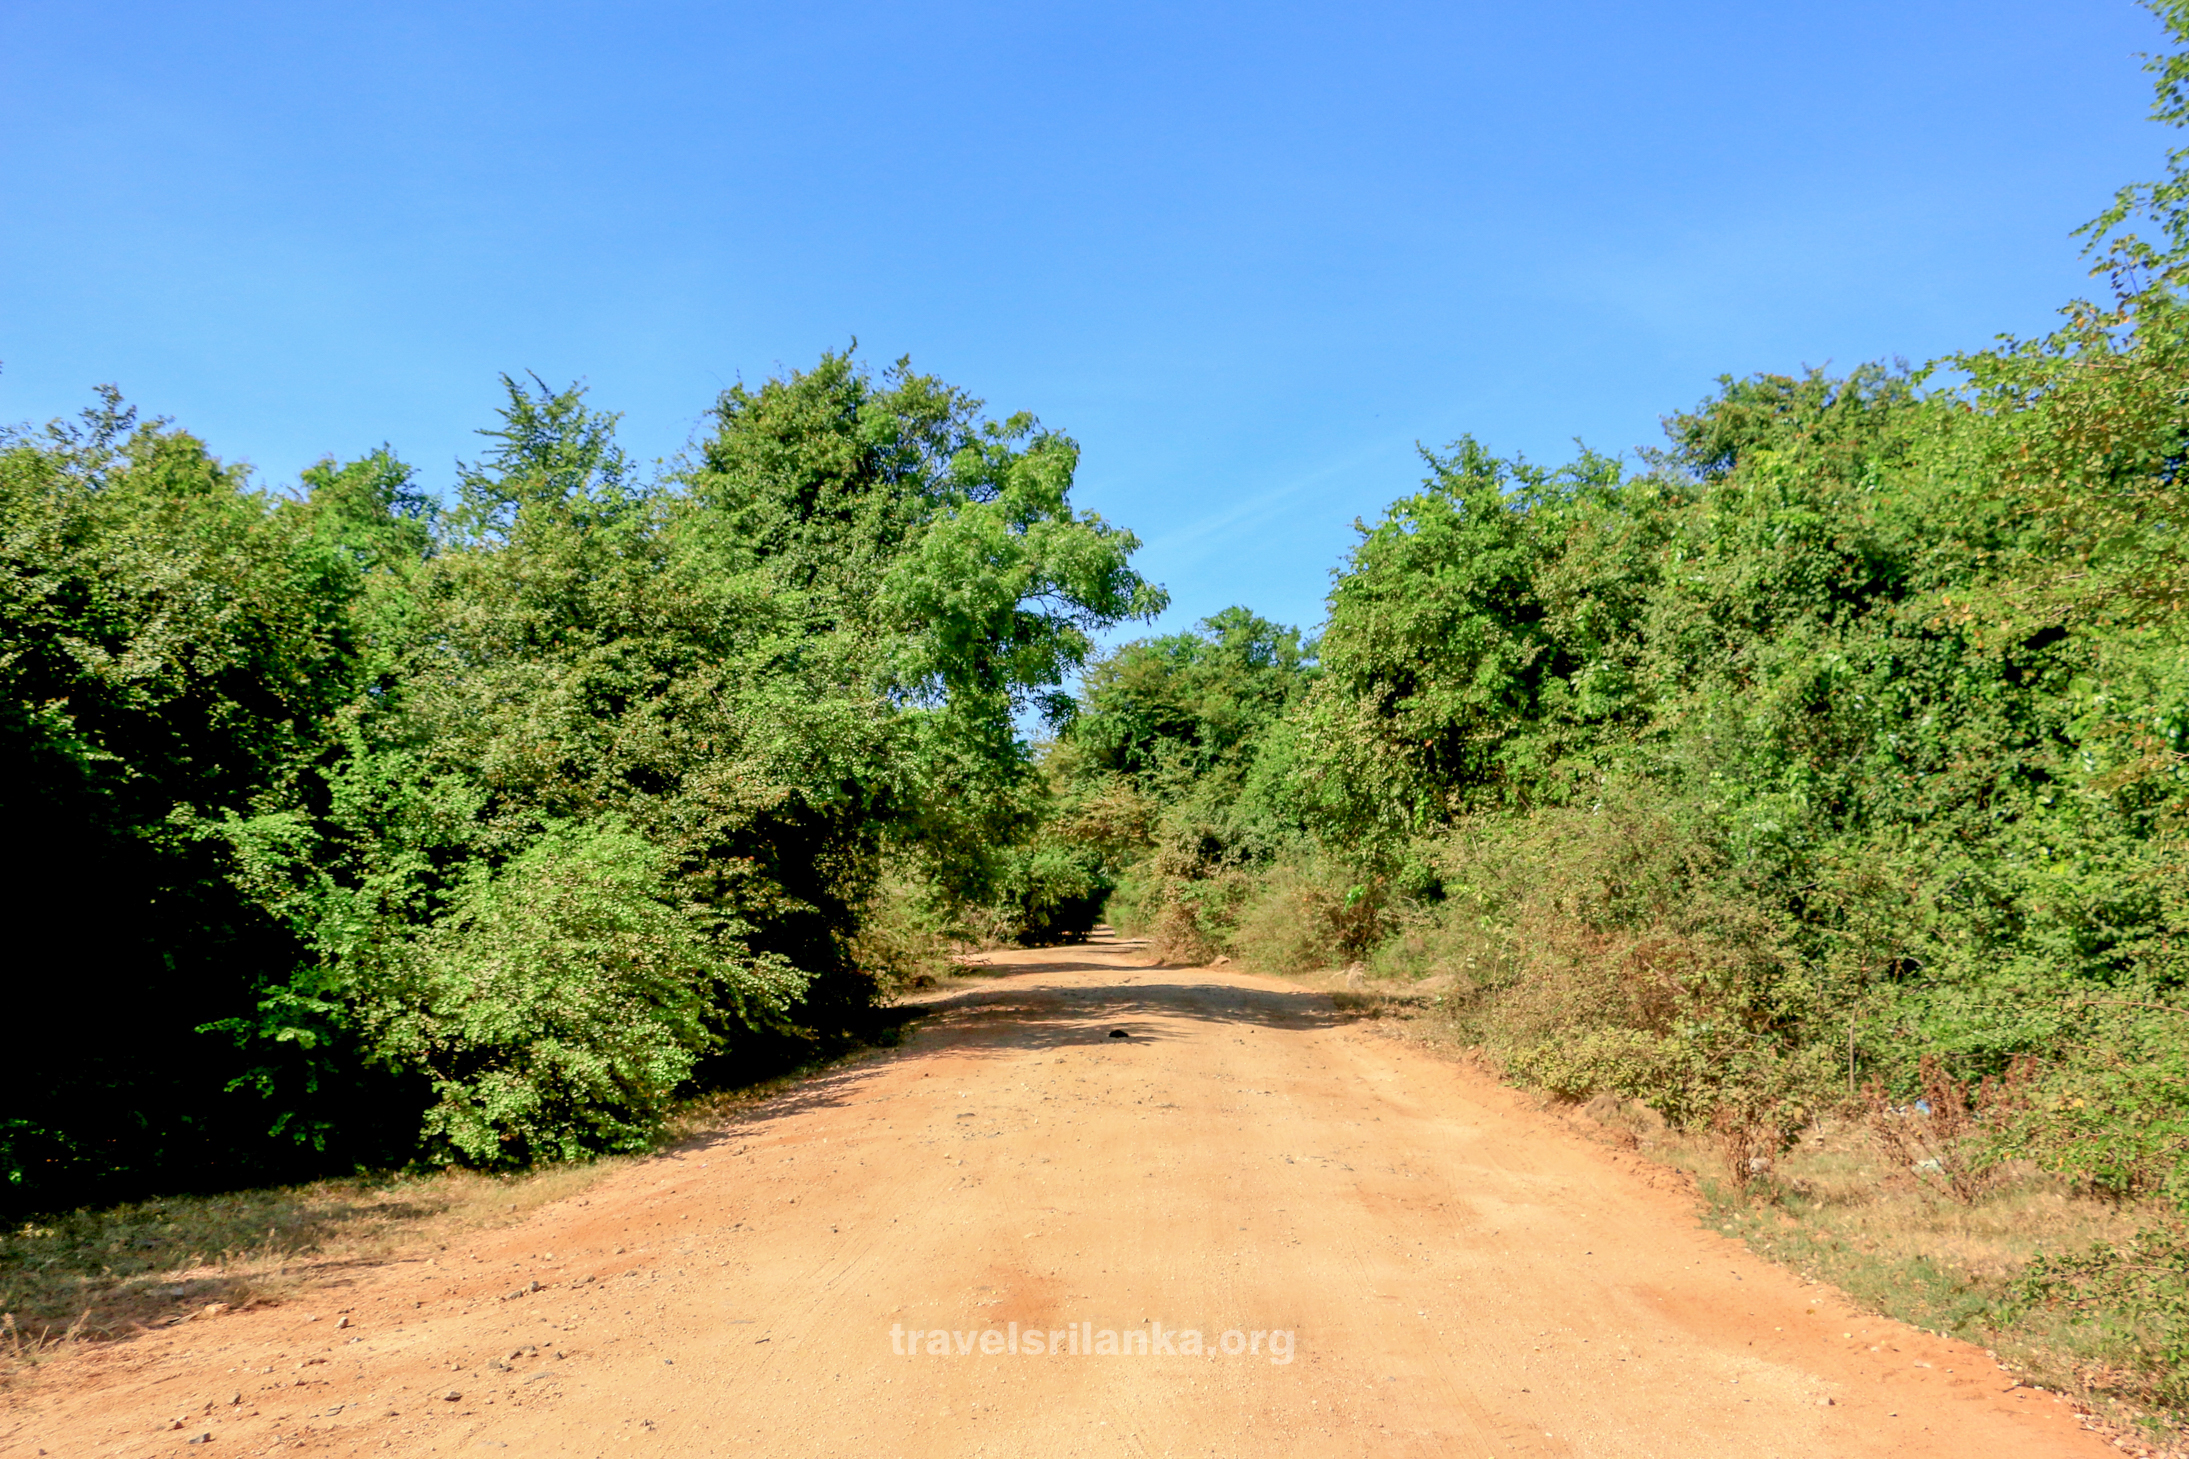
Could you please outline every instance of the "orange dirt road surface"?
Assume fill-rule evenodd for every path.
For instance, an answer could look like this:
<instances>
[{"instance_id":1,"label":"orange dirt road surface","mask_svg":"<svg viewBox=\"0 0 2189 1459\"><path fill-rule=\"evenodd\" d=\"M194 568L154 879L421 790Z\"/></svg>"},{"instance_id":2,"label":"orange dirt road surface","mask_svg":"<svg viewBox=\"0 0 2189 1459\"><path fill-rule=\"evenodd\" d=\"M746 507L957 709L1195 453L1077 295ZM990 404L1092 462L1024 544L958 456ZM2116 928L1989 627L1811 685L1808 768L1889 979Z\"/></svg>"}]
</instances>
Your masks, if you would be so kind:
<instances>
[{"instance_id":1,"label":"orange dirt road surface","mask_svg":"<svg viewBox=\"0 0 2189 1459\"><path fill-rule=\"evenodd\" d=\"M1131 943L997 955L979 985L942 992L902 1047L809 1080L724 1128L458 1247L388 1264L289 1304L212 1317L52 1361L14 1383L0 1412L0 1454L33 1456L337 1453L568 1455L1203 1455L1980 1456L2117 1455L2054 1396L2016 1388L1980 1350L1872 1317L1698 1225L1692 1199L1648 1166L1571 1134L1477 1072L1347 1020L1323 994L1229 970L1162 970Z\"/></svg>"}]
</instances>

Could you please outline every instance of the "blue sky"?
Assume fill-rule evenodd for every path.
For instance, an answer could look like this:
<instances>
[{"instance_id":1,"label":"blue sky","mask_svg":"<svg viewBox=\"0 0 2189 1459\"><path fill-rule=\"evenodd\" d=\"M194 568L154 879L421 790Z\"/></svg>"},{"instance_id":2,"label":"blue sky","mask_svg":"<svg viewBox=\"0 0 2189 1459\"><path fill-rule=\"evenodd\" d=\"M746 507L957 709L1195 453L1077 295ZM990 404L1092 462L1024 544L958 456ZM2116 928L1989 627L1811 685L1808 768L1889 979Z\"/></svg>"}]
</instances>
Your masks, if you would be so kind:
<instances>
[{"instance_id":1,"label":"blue sky","mask_svg":"<svg viewBox=\"0 0 2189 1459\"><path fill-rule=\"evenodd\" d=\"M1419 479L1412 447L1471 432L1494 449L1558 461L1576 435L1607 451L1656 442L1659 416L1700 400L1717 375L1934 355L2040 329L2087 281L2070 232L2164 154L2135 52L2161 47L2157 24L2127 0L1854 0L1828 7L1749 3L1141 4L105 5L13 0L0 9L0 420L36 420L79 409L103 380L282 483L312 460L390 443L440 488L491 416L501 370L587 381L641 457L672 454L721 387L805 364L854 337L877 364L902 355L1008 411L1028 408L1084 446L1077 500L1141 534L1141 567L1172 590L1171 628L1235 602L1310 626L1358 516L1372 516Z\"/></svg>"}]
</instances>

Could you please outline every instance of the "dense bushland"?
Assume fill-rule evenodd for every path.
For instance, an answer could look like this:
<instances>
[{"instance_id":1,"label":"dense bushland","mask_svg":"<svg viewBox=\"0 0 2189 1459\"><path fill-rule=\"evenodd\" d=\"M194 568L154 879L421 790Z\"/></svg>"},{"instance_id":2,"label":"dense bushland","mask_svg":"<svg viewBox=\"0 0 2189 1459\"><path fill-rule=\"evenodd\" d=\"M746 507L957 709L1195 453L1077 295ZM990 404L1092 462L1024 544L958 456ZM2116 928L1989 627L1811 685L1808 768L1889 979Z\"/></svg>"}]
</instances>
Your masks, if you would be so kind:
<instances>
[{"instance_id":1,"label":"dense bushland","mask_svg":"<svg viewBox=\"0 0 2189 1459\"><path fill-rule=\"evenodd\" d=\"M1613 1094L1723 1143L1737 1185L1827 1114L1860 1126L1953 1201L2027 1171L2149 1221L2136 1237L2031 1262L2015 1300L2090 1314L2138 1395L2189 1407L2189 557L2189 150L2092 224L2101 296L2069 305L2054 333L1924 365L1724 380L1650 451L1543 467L1458 439L1351 548L1313 640L1239 608L1089 660L1092 633L1162 606L1129 565L1132 537L1070 507L1074 444L900 366L877 380L845 357L720 399L684 460L642 473L580 393L517 383L453 502L429 500L387 450L264 493L194 438L105 397L82 420L0 438L0 796L25 854L6 888L47 959L20 978L0 1160L16 1208L426 1158L498 1166L643 1146L677 1093L772 1072L864 1030L888 981L942 970L952 939L1071 939L1108 912L1181 960L1228 954L1280 972L1356 964L1429 991L1451 1027L1519 1080L1574 1101ZM2160 121L2189 123L2189 51L2155 60ZM1016 731L1030 713L1054 730L1037 752ZM2158 12L2189 43L2189 2Z\"/></svg>"},{"instance_id":2,"label":"dense bushland","mask_svg":"<svg viewBox=\"0 0 2189 1459\"><path fill-rule=\"evenodd\" d=\"M836 355L809 372L724 394L684 462L641 474L579 392L518 382L451 504L429 501L389 452L312 469L292 493L264 493L184 431L135 419L112 392L78 424L12 432L0 444L0 734L12 772L0 794L23 854L8 885L13 920L50 959L17 979L9 1094L0 1121L0 1198L19 1208L425 1157L494 1166L640 1145L677 1091L766 1074L867 1026L892 950L860 932L887 869L914 876L943 904L993 902L1039 799L1014 716L1053 704L1099 629L1162 601L1127 565L1134 539L1069 506L1076 446L1025 416L984 419L976 401L900 365L880 380Z\"/></svg>"},{"instance_id":3,"label":"dense bushland","mask_svg":"<svg viewBox=\"0 0 2189 1459\"><path fill-rule=\"evenodd\" d=\"M1360 529L1312 646L1236 611L1187 636L1130 644L1096 665L1049 764L1067 779L1063 800L1131 800L1139 847L1113 851L1116 916L1180 958L1226 952L1279 971L1361 962L1432 988L1445 1016L1519 1079L1573 1100L1614 1093L1723 1138L1744 1180L1820 1115L1949 1103L1978 1110L1945 1161L1959 1188L2019 1160L2101 1198L2139 1200L2155 1224L2131 1246L2046 1259L2026 1274L2025 1300L2089 1304L2151 1396L2189 1403L2189 867L2189 631L2182 616L2189 437L2189 158L2177 153L2167 182L2128 191L2091 230L2108 296L2070 305L2057 332L1929 365L1737 379L1666 423L1667 444L1627 461L1585 452L1557 469L1497 457L1470 438L1430 454L1421 488ZM2161 120L2189 121L2189 58L2158 59ZM1245 626L1284 653L1242 653ZM2164 6L2178 37L2189 7Z\"/></svg>"}]
</instances>

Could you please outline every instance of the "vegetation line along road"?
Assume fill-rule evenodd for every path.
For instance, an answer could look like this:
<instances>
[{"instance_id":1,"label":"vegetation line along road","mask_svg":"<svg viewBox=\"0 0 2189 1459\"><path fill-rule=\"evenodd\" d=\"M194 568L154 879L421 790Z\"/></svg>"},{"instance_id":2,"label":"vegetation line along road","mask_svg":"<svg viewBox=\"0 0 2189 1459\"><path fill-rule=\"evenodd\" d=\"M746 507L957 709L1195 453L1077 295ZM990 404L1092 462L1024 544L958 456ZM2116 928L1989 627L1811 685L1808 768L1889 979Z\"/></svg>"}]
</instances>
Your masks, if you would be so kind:
<instances>
[{"instance_id":1,"label":"vegetation line along road","mask_svg":"<svg viewBox=\"0 0 2189 1459\"><path fill-rule=\"evenodd\" d=\"M52 1453L228 1450L428 1453L496 1446L529 1453L1057 1453L1604 1455L1690 1452L1846 1456L2100 1456L2111 1452L2060 1398L2015 1387L1978 1348L1876 1319L1696 1226L1685 1191L1645 1184L1630 1161L1567 1135L1482 1074L1349 1017L1327 996L1263 975L1155 967L1142 945L1007 951L933 991L902 1050L841 1065L504 1227L454 1240L283 1305L223 1315L44 1365L0 1402L0 1444Z\"/></svg>"},{"instance_id":2,"label":"vegetation line along road","mask_svg":"<svg viewBox=\"0 0 2189 1459\"><path fill-rule=\"evenodd\" d=\"M0 1160L12 1223L1 1309L43 1322L63 1210L365 1169L513 1169L653 1148L679 1098L747 1084L889 1035L888 999L969 947L1072 939L1105 914L1170 960L1346 974L1351 995L1406 994L1425 1024L1527 1086L1711 1148L1710 1190L1725 1228L1929 1326L1975 1337L2165 1440L2189 1408L2189 882L2183 862L2189 764L2189 496L2189 159L2127 190L2086 232L2097 273L2051 334L1914 367L1726 379L1652 450L1546 466L1499 458L1468 437L1424 454L1426 479L1360 532L1311 636L1240 609L1097 654L1095 636L1163 609L1129 532L1072 505L1075 442L1024 413L1002 416L904 362L875 374L847 353L718 398L684 458L643 469L583 392L515 378L452 502L430 500L388 449L267 491L174 423L140 420L111 388L77 421L11 430L0 445L0 716L18 924L67 928L66 970L20 980ZM2160 123L2189 122L2189 51L2152 60ZM174 1232L149 1239L173 1269L225 1259ZM2176 42L2189 41L2189 5L2160 0Z\"/></svg>"}]
</instances>

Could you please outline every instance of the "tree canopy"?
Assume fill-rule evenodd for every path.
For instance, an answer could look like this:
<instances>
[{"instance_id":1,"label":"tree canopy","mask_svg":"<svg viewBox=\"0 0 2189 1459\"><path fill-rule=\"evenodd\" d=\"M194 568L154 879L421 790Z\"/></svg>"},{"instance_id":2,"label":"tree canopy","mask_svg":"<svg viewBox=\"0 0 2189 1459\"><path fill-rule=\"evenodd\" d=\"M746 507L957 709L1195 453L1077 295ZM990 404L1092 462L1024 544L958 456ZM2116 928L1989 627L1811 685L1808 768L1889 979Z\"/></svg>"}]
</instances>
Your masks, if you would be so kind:
<instances>
[{"instance_id":1,"label":"tree canopy","mask_svg":"<svg viewBox=\"0 0 2189 1459\"><path fill-rule=\"evenodd\" d=\"M140 423L111 391L79 424L12 432L0 453L0 613L12 821L45 850L11 887L19 917L66 928L74 970L105 994L89 1019L68 979L38 979L0 1151L13 1203L46 1205L202 1176L218 1182L422 1154L496 1165L642 1144L677 1091L766 1072L865 1026L887 972L851 952L886 857L906 858L965 898L991 894L994 865L966 848L1024 824L1034 765L1013 716L1051 711L1100 630L1163 603L1130 566L1132 536L1070 506L1076 445L1023 414L989 420L977 401L901 362L877 379L847 354L720 399L688 458L654 475L639 471L582 390L505 377L506 402L447 505L430 500L391 452L310 468L292 493L268 493L167 422Z\"/></svg>"}]
</instances>

